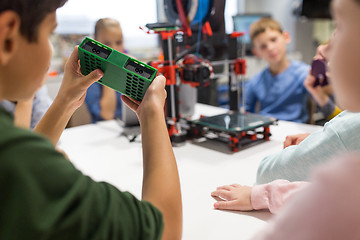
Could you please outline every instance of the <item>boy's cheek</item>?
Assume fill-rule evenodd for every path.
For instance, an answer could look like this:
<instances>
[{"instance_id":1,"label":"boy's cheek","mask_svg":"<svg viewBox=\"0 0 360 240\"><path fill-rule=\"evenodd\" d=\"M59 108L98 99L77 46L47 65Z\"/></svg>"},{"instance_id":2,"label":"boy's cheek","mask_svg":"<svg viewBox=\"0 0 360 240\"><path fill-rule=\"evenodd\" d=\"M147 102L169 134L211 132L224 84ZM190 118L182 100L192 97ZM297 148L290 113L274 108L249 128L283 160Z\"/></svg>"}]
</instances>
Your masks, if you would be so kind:
<instances>
[{"instance_id":1,"label":"boy's cheek","mask_svg":"<svg viewBox=\"0 0 360 240\"><path fill-rule=\"evenodd\" d=\"M263 49L259 47L254 47L253 50L254 55L260 58L265 58L266 56L266 50Z\"/></svg>"}]
</instances>

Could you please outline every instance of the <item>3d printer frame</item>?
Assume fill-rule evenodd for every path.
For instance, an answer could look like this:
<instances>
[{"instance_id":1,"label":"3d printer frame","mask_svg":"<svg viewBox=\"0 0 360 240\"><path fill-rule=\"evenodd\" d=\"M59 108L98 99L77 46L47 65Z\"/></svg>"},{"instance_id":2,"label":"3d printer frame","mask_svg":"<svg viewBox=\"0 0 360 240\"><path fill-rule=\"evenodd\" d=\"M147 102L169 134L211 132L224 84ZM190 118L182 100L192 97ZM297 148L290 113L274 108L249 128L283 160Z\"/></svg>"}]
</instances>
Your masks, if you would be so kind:
<instances>
[{"instance_id":1,"label":"3d printer frame","mask_svg":"<svg viewBox=\"0 0 360 240\"><path fill-rule=\"evenodd\" d=\"M223 61L210 62L210 64L222 64L227 65L229 74L229 107L230 111L238 112L245 114L244 86L246 70L245 49L244 45L240 56L238 56L238 45L240 41L237 40L245 34L242 32L234 32L230 34L213 35L209 22L205 22L198 33L206 37L206 39L196 42L193 46L189 45L187 51L180 53L176 53L176 46L175 37L177 33L181 32L184 37L189 39L193 34L189 25L180 27L170 23L158 23L145 25L149 29L146 33L155 33L160 35L163 54L163 60L155 61L149 64L153 67L158 69L158 73L162 74L167 78L166 85L167 97L165 109L165 114L170 138L174 146L183 144L187 139L202 136L212 132L220 137L225 135L229 136L225 139L229 144L230 149L235 152L241 149L250 142L259 142L268 141L271 134L269 126L277 121L272 121L257 127L257 129L263 127L263 131L254 133L254 129L241 130L240 132L219 130L216 126L201 126L200 121L188 122L189 127L183 128L180 122L182 118L179 109L179 84L189 84L193 87L198 87L202 82L196 81L189 82L180 78L184 76L183 70L179 65L178 60L184 58L187 54L191 54L203 44L207 44L213 41L223 41L227 49L227 58ZM239 109L240 101L240 89L239 78L241 79L242 85L242 100L241 109ZM177 1L178 7L182 5Z\"/></svg>"}]
</instances>

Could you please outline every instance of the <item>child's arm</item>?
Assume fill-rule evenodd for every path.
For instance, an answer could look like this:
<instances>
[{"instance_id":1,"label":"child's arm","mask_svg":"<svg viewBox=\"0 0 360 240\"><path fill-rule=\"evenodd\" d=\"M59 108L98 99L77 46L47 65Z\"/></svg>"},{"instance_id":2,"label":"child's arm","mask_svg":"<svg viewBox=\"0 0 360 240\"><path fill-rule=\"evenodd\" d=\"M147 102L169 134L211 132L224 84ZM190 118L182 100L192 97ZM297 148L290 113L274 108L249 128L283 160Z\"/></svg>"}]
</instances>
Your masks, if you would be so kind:
<instances>
[{"instance_id":1,"label":"child's arm","mask_svg":"<svg viewBox=\"0 0 360 240\"><path fill-rule=\"evenodd\" d=\"M245 211L265 209L269 209L273 213L277 213L282 206L292 198L300 189L309 184L306 182L290 182L286 180L276 180L272 182L267 184L259 185L252 187L236 184L218 187L215 191L210 195L219 201L214 204L214 208L219 209L234 210Z\"/></svg>"},{"instance_id":2,"label":"child's arm","mask_svg":"<svg viewBox=\"0 0 360 240\"><path fill-rule=\"evenodd\" d=\"M314 85L316 78L312 75L309 73L307 77L304 82L304 85L307 90L312 96L315 101L320 108L320 110L325 116L329 121L331 119L341 112L340 108L336 106L329 96L328 91L326 88L319 86L314 87L313 85Z\"/></svg>"},{"instance_id":3,"label":"child's arm","mask_svg":"<svg viewBox=\"0 0 360 240\"><path fill-rule=\"evenodd\" d=\"M102 86L102 93L100 101L100 114L101 118L105 120L109 120L114 119L116 109L117 105L116 92L112 89L108 87L104 86Z\"/></svg>"},{"instance_id":4,"label":"child's arm","mask_svg":"<svg viewBox=\"0 0 360 240\"><path fill-rule=\"evenodd\" d=\"M32 109L33 111L31 115L31 124L29 128L34 129L38 123L52 104L52 100L48 94L46 86L45 85L39 89L36 93L33 102L33 107ZM47 76L48 75L44 76L47 77Z\"/></svg>"},{"instance_id":5,"label":"child's arm","mask_svg":"<svg viewBox=\"0 0 360 240\"><path fill-rule=\"evenodd\" d=\"M150 202L162 212L164 219L164 228L163 239L181 239L182 231L182 208L180 186L176 162L169 137L165 121L164 110L164 105L166 97L165 84L165 77L159 76L153 82L148 89L141 104L122 95L121 98L127 105L137 113L140 122L142 139L143 153L143 182L142 199Z\"/></svg>"},{"instance_id":6,"label":"child's arm","mask_svg":"<svg viewBox=\"0 0 360 240\"><path fill-rule=\"evenodd\" d=\"M265 229L258 234L252 239L275 239L279 240L284 239L359 239L360 233L358 226L360 219L360 209L358 205L360 201L360 188L356 187L360 179L360 159L358 154L341 159L337 159L318 170L310 185L294 197Z\"/></svg>"},{"instance_id":7,"label":"child's arm","mask_svg":"<svg viewBox=\"0 0 360 240\"><path fill-rule=\"evenodd\" d=\"M329 98L329 97L320 85L315 87L313 86L316 80L315 76L314 76L310 73L309 73L304 81L304 85L305 87L319 106L320 107L322 107L328 102Z\"/></svg>"},{"instance_id":8,"label":"child's arm","mask_svg":"<svg viewBox=\"0 0 360 240\"><path fill-rule=\"evenodd\" d=\"M319 86L313 87L316 80L315 75L314 77L310 72L304 81L304 85L307 90L312 96L315 101L320 108L320 110L325 116L329 120L331 119L341 112L340 108L336 106L329 96L332 95L332 90L331 85L323 86L325 87ZM314 57L314 61L319 59L323 60L328 61L329 49L329 43L321 45L317 48L316 54ZM325 74L329 77L329 71Z\"/></svg>"},{"instance_id":9,"label":"child's arm","mask_svg":"<svg viewBox=\"0 0 360 240\"><path fill-rule=\"evenodd\" d=\"M55 145L56 145L64 129L70 118L77 108L81 106L85 98L87 88L96 81L100 79L103 75L101 70L95 70L85 77L80 72L80 68L78 60L78 49L76 46L68 61L66 64L64 76L61 86L58 93L51 106L37 125L34 130L35 131L44 135Z\"/></svg>"},{"instance_id":10,"label":"child's arm","mask_svg":"<svg viewBox=\"0 0 360 240\"><path fill-rule=\"evenodd\" d=\"M27 128L25 129L30 129L31 118L32 114L33 102L33 98L30 99L25 101L18 101L16 104L14 114L14 125L18 127Z\"/></svg>"}]
</instances>

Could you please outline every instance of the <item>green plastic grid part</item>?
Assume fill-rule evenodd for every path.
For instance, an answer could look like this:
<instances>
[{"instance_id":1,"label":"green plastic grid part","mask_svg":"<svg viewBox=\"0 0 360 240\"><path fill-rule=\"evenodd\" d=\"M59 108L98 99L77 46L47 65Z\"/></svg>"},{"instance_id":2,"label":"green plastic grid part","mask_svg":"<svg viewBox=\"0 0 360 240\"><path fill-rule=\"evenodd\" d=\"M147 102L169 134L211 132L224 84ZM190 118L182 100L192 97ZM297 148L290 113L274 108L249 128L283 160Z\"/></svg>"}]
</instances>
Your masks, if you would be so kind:
<instances>
[{"instance_id":1,"label":"green plastic grid part","mask_svg":"<svg viewBox=\"0 0 360 240\"><path fill-rule=\"evenodd\" d=\"M96 69L101 69L105 75L98 82L101 84L111 88L136 100L140 101L142 100L147 89L157 74L157 69L130 57L92 39L87 37L86 36L79 46L79 56L82 75L86 75Z\"/></svg>"}]
</instances>

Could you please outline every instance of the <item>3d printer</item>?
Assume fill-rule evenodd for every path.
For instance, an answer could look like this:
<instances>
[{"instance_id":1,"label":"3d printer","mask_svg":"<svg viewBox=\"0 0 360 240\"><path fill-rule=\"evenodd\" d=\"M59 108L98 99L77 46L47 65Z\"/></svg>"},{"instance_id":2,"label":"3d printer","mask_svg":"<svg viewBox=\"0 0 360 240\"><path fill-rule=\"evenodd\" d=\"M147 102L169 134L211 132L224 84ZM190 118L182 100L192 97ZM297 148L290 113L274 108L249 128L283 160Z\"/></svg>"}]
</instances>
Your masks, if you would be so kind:
<instances>
[{"instance_id":1,"label":"3d printer","mask_svg":"<svg viewBox=\"0 0 360 240\"><path fill-rule=\"evenodd\" d=\"M243 37L245 33L235 32L228 34L221 32L213 32L209 21L214 11L214 0L164 0L164 8L168 22L147 24L147 33L157 33L161 38L162 48L164 58L150 63L151 66L157 68L159 73L163 74L167 79L166 88L168 95L165 110L169 135L174 145L180 145L190 138L206 137L211 133L213 139L227 142L231 150L235 152L250 144L269 140L270 132L270 125L275 123L276 119L253 114L245 113L244 86L246 69L245 52L245 44L240 44L239 38ZM193 87L197 87L210 84L214 65L224 65L228 68L229 90L229 107L230 111L226 114L210 117L204 117L197 120L183 119L179 110L179 85L184 84L189 84ZM210 61L207 56L200 56L199 49L206 47L210 55L216 53L215 46L222 46L225 53L224 60Z\"/></svg>"}]
</instances>

